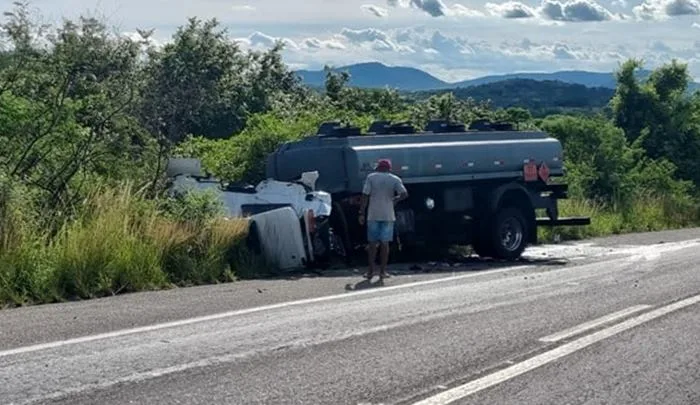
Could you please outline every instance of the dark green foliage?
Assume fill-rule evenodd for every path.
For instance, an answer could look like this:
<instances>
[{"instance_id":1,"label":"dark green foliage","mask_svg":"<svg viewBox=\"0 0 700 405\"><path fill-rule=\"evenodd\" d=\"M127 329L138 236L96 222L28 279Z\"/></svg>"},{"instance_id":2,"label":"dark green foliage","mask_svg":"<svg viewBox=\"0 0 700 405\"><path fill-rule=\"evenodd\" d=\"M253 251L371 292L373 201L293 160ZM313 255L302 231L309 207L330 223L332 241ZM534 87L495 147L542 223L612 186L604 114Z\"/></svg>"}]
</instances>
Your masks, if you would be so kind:
<instances>
[{"instance_id":1,"label":"dark green foliage","mask_svg":"<svg viewBox=\"0 0 700 405\"><path fill-rule=\"evenodd\" d=\"M606 106L614 94L614 89L599 87L587 87L582 85L549 80L543 81L528 79L510 79L463 88L449 90L456 98L464 100L472 98L477 101L489 101L493 106L502 108L519 107L527 109L538 115L547 110L560 112L565 111L599 111ZM438 94L443 94L447 91L418 92L411 96L418 98L423 98Z\"/></svg>"},{"instance_id":2,"label":"dark green foliage","mask_svg":"<svg viewBox=\"0 0 700 405\"><path fill-rule=\"evenodd\" d=\"M268 111L276 95L301 92L296 76L287 70L282 62L280 52L283 47L280 43L265 53L246 53L240 50L237 44L227 38L226 30L220 28L216 19L204 22L192 17L186 26L180 28L173 37L173 41L162 48L149 50L149 63L146 67L146 82L142 107L142 120L151 132L163 136L173 142L180 142L187 134L195 134L210 138L225 138L242 129L249 114Z\"/></svg>"}]
</instances>

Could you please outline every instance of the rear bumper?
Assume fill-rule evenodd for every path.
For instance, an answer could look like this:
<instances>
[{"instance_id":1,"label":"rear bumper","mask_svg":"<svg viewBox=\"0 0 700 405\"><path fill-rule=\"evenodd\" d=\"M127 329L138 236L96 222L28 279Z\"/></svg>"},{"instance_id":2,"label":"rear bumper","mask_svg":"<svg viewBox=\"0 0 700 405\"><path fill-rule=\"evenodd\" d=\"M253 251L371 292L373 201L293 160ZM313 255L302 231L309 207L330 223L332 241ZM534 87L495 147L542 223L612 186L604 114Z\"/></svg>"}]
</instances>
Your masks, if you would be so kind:
<instances>
[{"instance_id":1,"label":"rear bumper","mask_svg":"<svg viewBox=\"0 0 700 405\"><path fill-rule=\"evenodd\" d=\"M591 219L588 217L565 217L559 218L555 220L548 218L545 217L541 218L537 218L536 221L537 226L585 226L591 224Z\"/></svg>"}]
</instances>

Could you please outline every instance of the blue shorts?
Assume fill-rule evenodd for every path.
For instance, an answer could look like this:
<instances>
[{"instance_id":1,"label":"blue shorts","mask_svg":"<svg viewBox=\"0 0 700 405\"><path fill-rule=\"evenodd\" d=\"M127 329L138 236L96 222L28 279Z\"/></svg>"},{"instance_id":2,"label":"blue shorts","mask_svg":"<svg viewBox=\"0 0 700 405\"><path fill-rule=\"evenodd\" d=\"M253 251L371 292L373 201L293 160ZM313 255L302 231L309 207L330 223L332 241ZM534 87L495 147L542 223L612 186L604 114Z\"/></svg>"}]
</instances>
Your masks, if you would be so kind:
<instances>
[{"instance_id":1,"label":"blue shorts","mask_svg":"<svg viewBox=\"0 0 700 405\"><path fill-rule=\"evenodd\" d=\"M368 242L390 242L393 240L394 228L394 221L367 221L367 234Z\"/></svg>"}]
</instances>

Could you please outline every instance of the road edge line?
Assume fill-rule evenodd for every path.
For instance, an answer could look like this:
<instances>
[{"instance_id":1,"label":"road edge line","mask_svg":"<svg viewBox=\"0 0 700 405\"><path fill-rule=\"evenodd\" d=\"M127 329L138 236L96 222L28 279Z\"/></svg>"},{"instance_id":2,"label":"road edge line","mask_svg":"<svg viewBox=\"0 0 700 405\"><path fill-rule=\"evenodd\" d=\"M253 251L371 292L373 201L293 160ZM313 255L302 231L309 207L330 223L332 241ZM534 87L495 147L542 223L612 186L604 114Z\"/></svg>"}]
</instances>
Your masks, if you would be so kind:
<instances>
[{"instance_id":1,"label":"road edge line","mask_svg":"<svg viewBox=\"0 0 700 405\"><path fill-rule=\"evenodd\" d=\"M673 303L622 322L563 345L506 368L414 403L412 405L445 405L464 398L468 396L506 381L585 348L598 342L670 313L690 306L700 302L700 294L692 297Z\"/></svg>"},{"instance_id":2,"label":"road edge line","mask_svg":"<svg viewBox=\"0 0 700 405\"><path fill-rule=\"evenodd\" d=\"M651 308L653 306L644 304L629 307L620 311L612 313L558 332L539 339L539 341L547 343L552 343L560 341L573 336L578 335L602 325L621 319L635 313Z\"/></svg>"}]
</instances>

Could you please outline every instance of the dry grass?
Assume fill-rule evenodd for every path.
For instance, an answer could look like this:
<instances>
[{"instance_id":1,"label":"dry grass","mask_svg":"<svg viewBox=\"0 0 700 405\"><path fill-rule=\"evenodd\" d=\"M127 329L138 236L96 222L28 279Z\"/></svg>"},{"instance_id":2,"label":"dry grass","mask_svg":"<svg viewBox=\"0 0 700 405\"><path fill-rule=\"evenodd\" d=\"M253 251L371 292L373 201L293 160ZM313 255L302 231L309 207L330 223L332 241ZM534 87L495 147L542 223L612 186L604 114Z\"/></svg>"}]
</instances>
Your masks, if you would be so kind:
<instances>
[{"instance_id":1,"label":"dry grass","mask_svg":"<svg viewBox=\"0 0 700 405\"><path fill-rule=\"evenodd\" d=\"M669 198L651 196L634 200L625 206L605 206L588 201L575 199L560 201L560 216L589 216L592 222L590 226L545 228L540 229L540 240L544 242L552 242L558 234L561 240L573 240L629 233L655 231L684 228L700 224L700 212L697 206L689 201L680 201Z\"/></svg>"},{"instance_id":2,"label":"dry grass","mask_svg":"<svg viewBox=\"0 0 700 405\"><path fill-rule=\"evenodd\" d=\"M43 235L40 229L33 229L29 221L24 221L19 216L4 215L2 224L13 223L0 229L0 303L22 304L51 302L59 300L78 298L85 299L127 292L166 288L172 285L187 285L233 281L239 272L248 273L247 265L254 262L248 253L245 245L248 228L248 220L216 220L192 223L170 218L157 209L155 204L142 198L128 183L116 189L99 189L86 198L76 217L66 223L51 240Z\"/></svg>"}]
</instances>

